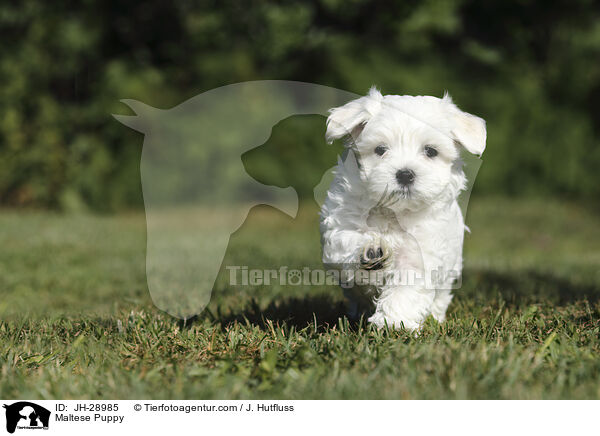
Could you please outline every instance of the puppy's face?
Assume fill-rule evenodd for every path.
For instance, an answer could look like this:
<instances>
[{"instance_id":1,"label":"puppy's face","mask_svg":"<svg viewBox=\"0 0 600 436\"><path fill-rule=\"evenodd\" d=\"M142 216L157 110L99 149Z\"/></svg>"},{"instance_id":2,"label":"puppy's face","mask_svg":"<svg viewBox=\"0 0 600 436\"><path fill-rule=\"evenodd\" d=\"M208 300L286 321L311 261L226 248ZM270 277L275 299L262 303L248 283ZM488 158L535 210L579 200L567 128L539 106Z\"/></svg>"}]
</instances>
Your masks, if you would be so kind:
<instances>
[{"instance_id":1,"label":"puppy's face","mask_svg":"<svg viewBox=\"0 0 600 436\"><path fill-rule=\"evenodd\" d=\"M413 208L433 202L452 187L453 166L460 156L453 140L430 126L393 107L389 107L382 110L366 124L362 132L355 140L354 145L368 190L374 199L384 201L388 198L402 208Z\"/></svg>"},{"instance_id":2,"label":"puppy's face","mask_svg":"<svg viewBox=\"0 0 600 436\"><path fill-rule=\"evenodd\" d=\"M348 134L349 138L348 146L354 151L360 167L361 176L372 199L395 209L417 210L441 200L455 198L464 187L465 180L460 163L460 146L474 153L481 154L485 146L485 124L483 120L460 111L447 96L442 99L432 97L392 96L384 97L372 89L368 96L349 103L341 108L333 109L329 118L327 135L329 140Z\"/></svg>"}]
</instances>

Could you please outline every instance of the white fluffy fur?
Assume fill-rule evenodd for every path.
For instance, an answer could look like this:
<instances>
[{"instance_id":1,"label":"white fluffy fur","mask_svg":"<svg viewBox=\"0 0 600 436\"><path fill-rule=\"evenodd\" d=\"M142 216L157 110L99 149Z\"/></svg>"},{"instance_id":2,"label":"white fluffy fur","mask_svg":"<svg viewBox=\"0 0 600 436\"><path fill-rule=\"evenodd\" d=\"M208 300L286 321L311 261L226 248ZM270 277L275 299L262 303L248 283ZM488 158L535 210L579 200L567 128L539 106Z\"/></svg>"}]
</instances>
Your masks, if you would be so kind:
<instances>
[{"instance_id":1,"label":"white fluffy fur","mask_svg":"<svg viewBox=\"0 0 600 436\"><path fill-rule=\"evenodd\" d=\"M321 229L324 263L346 271L346 279L353 279L359 270L367 268L361 258L371 247L376 254L379 247L384 254L379 260L382 266L379 272L388 278L387 282L356 285L347 292L352 306L370 310L369 321L379 326L388 325L417 331L430 313L439 322L444 321L447 308L451 302L453 281L462 272L462 247L465 227L457 199L466 182L460 159L460 147L480 156L485 149L486 131L484 120L459 110L447 94L441 99L429 96L383 96L373 87L368 95L331 110L327 123L327 141L348 136L350 150L345 161L339 160L334 179L321 212ZM409 191L396 181L396 171L410 168L415 174L415 180ZM413 273L425 279L400 282L389 279L393 273ZM430 279L432 270L455 273L434 283ZM439 153L434 158L426 156L424 146L434 147ZM380 144L388 150L380 157L374 150Z\"/></svg>"}]
</instances>

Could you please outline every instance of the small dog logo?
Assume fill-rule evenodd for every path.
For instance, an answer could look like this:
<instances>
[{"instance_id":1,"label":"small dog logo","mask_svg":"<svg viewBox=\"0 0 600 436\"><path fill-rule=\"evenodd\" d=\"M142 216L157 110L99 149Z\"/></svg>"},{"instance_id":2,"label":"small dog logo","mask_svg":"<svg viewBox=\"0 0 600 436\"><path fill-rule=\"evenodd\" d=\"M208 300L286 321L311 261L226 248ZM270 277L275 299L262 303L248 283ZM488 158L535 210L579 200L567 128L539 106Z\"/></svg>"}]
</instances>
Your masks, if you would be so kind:
<instances>
[{"instance_id":1,"label":"small dog logo","mask_svg":"<svg viewBox=\"0 0 600 436\"><path fill-rule=\"evenodd\" d=\"M45 408L34 403L22 401L22 402L13 403L12 405L2 405L6 410L6 428L9 433L14 433L17 428L22 429L48 429L51 412Z\"/></svg>"}]
</instances>

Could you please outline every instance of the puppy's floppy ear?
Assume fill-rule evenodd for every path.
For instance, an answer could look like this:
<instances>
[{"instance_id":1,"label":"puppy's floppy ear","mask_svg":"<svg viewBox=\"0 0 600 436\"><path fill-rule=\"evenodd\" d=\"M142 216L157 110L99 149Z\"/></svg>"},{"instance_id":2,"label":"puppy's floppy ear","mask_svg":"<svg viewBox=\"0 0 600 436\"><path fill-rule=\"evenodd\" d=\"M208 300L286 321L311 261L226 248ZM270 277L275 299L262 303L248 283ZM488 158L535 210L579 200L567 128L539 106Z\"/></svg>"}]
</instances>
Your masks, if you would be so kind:
<instances>
[{"instance_id":1,"label":"puppy's floppy ear","mask_svg":"<svg viewBox=\"0 0 600 436\"><path fill-rule=\"evenodd\" d=\"M369 91L368 95L352 101L343 106L336 108L330 110L330 115L327 120L326 141L331 144L335 139L350 135L355 139L359 136L367 122L379 111L383 97L381 93L373 86Z\"/></svg>"},{"instance_id":2,"label":"puppy's floppy ear","mask_svg":"<svg viewBox=\"0 0 600 436\"><path fill-rule=\"evenodd\" d=\"M449 112L452 122L452 128L451 132L453 139L465 148L469 152L476 155L481 156L485 149L486 145L486 122L481 118L462 111L453 103L451 97L446 93L442 100L446 110Z\"/></svg>"}]
</instances>

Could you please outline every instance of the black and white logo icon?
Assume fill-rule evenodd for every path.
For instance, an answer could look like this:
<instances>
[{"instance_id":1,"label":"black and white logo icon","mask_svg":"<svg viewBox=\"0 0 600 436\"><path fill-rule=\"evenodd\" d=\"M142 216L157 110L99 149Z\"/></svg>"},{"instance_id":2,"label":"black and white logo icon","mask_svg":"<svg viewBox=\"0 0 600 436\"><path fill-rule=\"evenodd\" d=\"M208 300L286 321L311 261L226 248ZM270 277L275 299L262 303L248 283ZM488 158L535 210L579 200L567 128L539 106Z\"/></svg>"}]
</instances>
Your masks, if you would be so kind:
<instances>
[{"instance_id":1,"label":"black and white logo icon","mask_svg":"<svg viewBox=\"0 0 600 436\"><path fill-rule=\"evenodd\" d=\"M48 429L51 411L34 403L22 401L24 402L18 402L11 405L2 405L6 410L6 429L10 434L14 433L16 429Z\"/></svg>"}]
</instances>

